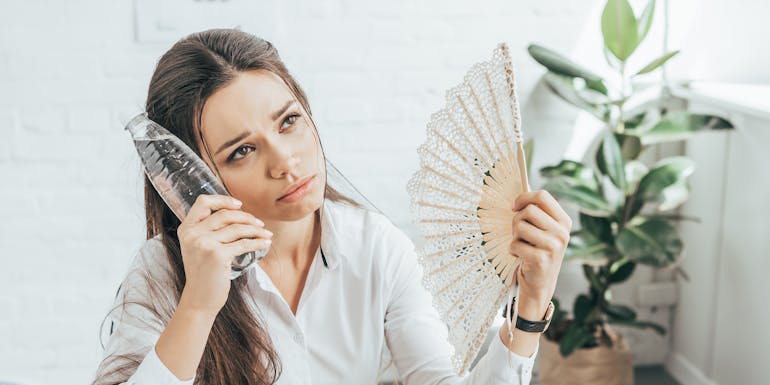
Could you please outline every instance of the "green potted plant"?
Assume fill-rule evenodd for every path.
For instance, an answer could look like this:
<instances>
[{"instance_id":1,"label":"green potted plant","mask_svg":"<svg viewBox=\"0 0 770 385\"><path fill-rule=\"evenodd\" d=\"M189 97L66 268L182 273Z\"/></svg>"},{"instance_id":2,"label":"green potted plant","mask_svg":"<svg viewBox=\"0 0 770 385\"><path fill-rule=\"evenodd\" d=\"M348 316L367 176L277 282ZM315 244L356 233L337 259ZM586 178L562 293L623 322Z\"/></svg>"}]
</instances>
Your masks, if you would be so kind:
<instances>
[{"instance_id":1,"label":"green potted plant","mask_svg":"<svg viewBox=\"0 0 770 385\"><path fill-rule=\"evenodd\" d=\"M637 18L627 0L608 0L601 16L601 28L604 40L604 57L617 75L616 88L600 76L550 49L534 44L529 46L530 55L548 70L543 79L548 88L565 101L590 113L602 122L606 128L595 151L585 163L568 159L539 170L546 181L544 187L558 199L578 209L580 229L572 233L565 260L580 262L589 286L587 292L577 296L570 313L559 305L543 341L543 353L540 358L540 382L545 385L559 383L625 384L634 382L631 354L622 337L611 328L612 324L648 329L661 334L665 333L664 326L638 319L632 307L612 301L612 287L629 279L638 265L675 269L686 278L677 265L683 246L675 222L682 219L675 211L689 196L688 178L695 169L694 161L684 156L666 157L649 166L638 158L648 147L661 143L685 140L698 131L734 128L731 123L720 117L695 113L675 108L677 104L662 83L660 96L633 111L627 108L627 103L639 90L637 81L658 70L679 51L667 52L635 71L629 71L627 61L650 31L656 0L650 0Z\"/></svg>"}]
</instances>

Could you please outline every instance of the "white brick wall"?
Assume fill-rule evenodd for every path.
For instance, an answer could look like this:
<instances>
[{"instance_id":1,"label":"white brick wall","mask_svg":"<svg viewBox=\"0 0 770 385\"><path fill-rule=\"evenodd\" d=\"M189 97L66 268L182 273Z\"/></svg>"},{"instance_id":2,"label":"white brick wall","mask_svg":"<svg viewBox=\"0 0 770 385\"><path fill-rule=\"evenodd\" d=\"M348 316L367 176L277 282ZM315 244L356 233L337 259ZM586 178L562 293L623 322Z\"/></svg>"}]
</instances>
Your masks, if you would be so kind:
<instances>
[{"instance_id":1,"label":"white brick wall","mask_svg":"<svg viewBox=\"0 0 770 385\"><path fill-rule=\"evenodd\" d=\"M137 43L135 1L83 0L0 0L0 247L0 381L15 381L25 384L81 384L89 382L101 353L96 334L130 259L143 240L143 214L138 162L120 118L141 108L155 61L171 43ZM413 236L404 183L416 168L415 148L422 140L429 115L443 104L443 91L460 81L466 69L475 61L487 58L499 40L510 43L518 72L520 97L526 101L542 69L526 56L525 46L534 40L568 52L594 1L547 0L541 1L384 1L368 3L338 0L303 2L272 2L277 19L273 31L244 28L272 40L309 95L328 154L356 185ZM571 119L557 114L553 123Z\"/></svg>"}]
</instances>

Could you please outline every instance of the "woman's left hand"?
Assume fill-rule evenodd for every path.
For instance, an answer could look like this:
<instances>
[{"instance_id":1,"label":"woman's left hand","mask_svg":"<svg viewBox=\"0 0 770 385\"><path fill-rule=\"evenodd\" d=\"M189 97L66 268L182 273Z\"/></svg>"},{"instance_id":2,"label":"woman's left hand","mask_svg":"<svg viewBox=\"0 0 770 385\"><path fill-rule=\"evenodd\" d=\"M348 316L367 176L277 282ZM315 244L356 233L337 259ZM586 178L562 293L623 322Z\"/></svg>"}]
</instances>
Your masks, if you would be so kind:
<instances>
[{"instance_id":1,"label":"woman's left hand","mask_svg":"<svg viewBox=\"0 0 770 385\"><path fill-rule=\"evenodd\" d=\"M521 258L521 263L516 273L519 289L518 299L519 305L519 315L523 318L535 321L542 319L555 290L558 275L570 236L572 221L552 195L544 190L522 193L516 200L512 209L515 213L513 220L513 240L510 246L510 253Z\"/></svg>"}]
</instances>

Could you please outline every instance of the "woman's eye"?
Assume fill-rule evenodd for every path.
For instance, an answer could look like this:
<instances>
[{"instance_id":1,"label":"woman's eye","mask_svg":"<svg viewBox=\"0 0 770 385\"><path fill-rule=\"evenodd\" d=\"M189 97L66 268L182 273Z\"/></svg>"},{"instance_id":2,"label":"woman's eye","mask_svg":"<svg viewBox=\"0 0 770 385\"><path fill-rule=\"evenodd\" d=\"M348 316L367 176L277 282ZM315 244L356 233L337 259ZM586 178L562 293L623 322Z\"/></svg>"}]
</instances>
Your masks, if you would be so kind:
<instances>
[{"instance_id":1,"label":"woman's eye","mask_svg":"<svg viewBox=\"0 0 770 385\"><path fill-rule=\"evenodd\" d=\"M253 149L251 147L247 146L242 146L238 148L229 156L228 161L232 161L240 159Z\"/></svg>"},{"instance_id":2,"label":"woman's eye","mask_svg":"<svg viewBox=\"0 0 770 385\"><path fill-rule=\"evenodd\" d=\"M300 115L295 113L288 116L284 119L282 128L287 128L289 126L293 126L296 121L300 116ZM288 122L288 126L287 125Z\"/></svg>"}]
</instances>

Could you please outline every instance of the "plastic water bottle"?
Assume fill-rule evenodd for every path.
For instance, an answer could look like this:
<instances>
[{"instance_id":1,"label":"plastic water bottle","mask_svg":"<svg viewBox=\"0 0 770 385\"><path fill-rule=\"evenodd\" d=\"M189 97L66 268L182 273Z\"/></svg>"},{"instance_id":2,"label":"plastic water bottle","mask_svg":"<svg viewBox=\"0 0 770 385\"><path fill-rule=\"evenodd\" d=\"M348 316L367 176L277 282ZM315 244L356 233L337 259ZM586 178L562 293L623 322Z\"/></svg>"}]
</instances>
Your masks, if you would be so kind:
<instances>
[{"instance_id":1,"label":"plastic water bottle","mask_svg":"<svg viewBox=\"0 0 770 385\"><path fill-rule=\"evenodd\" d=\"M175 215L182 221L200 194L230 195L202 159L177 137L142 113L131 119L125 128L132 136L137 151L142 161L144 170L152 184ZM230 278L234 279L241 275L244 271L265 256L268 249L264 249L246 253L236 257L232 263Z\"/></svg>"}]
</instances>

